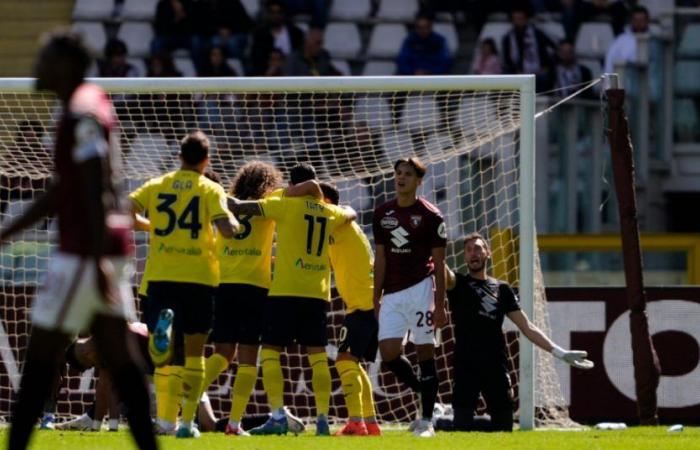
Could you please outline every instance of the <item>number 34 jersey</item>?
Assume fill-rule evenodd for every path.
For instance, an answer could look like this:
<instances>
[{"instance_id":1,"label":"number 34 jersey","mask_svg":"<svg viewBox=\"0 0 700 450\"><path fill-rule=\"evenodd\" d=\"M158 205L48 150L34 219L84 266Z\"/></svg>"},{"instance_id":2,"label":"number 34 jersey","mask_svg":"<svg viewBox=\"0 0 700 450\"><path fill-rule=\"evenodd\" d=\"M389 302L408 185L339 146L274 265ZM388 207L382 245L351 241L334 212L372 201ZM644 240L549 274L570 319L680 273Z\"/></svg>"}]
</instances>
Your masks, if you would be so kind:
<instances>
[{"instance_id":1,"label":"number 34 jersey","mask_svg":"<svg viewBox=\"0 0 700 450\"><path fill-rule=\"evenodd\" d=\"M185 170L178 170L150 180L128 196L138 210L147 212L151 225L149 251L147 262L150 281L186 282L215 286L219 284L219 268L212 221L229 216L224 188L195 171Z\"/></svg>"},{"instance_id":2,"label":"number 34 jersey","mask_svg":"<svg viewBox=\"0 0 700 450\"><path fill-rule=\"evenodd\" d=\"M271 197L259 201L264 217L275 221L277 233L277 253L272 283L269 296L289 296L330 300L330 266L328 252L329 237L336 227L346 222L344 210L337 206L324 203L311 197Z\"/></svg>"},{"instance_id":3,"label":"number 34 jersey","mask_svg":"<svg viewBox=\"0 0 700 450\"><path fill-rule=\"evenodd\" d=\"M265 217L257 216L236 216L241 226L240 232L231 239L226 239L220 236L217 237L217 254L219 259L221 272L220 283L230 283L254 285L269 290L271 282L271 263L273 239L275 228L275 221ZM280 197L283 193L284 189L278 189L268 195L269 198Z\"/></svg>"}]
</instances>

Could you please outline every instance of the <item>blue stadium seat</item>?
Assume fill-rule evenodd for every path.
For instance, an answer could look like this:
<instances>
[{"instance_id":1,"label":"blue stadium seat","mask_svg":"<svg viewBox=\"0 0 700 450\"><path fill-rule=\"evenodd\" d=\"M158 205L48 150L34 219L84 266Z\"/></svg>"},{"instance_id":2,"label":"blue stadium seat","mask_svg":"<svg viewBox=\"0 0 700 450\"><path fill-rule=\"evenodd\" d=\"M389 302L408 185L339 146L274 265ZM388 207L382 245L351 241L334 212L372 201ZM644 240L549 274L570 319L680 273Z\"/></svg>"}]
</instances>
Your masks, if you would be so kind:
<instances>
[{"instance_id":1,"label":"blue stadium seat","mask_svg":"<svg viewBox=\"0 0 700 450\"><path fill-rule=\"evenodd\" d=\"M504 22L489 22L483 26L479 36L479 43L487 38L491 38L495 41L499 54L501 54L501 43L503 36L509 32L512 27L510 23Z\"/></svg>"},{"instance_id":2,"label":"blue stadium seat","mask_svg":"<svg viewBox=\"0 0 700 450\"><path fill-rule=\"evenodd\" d=\"M366 62L363 71L363 76L384 76L393 75L396 73L397 67L395 61L377 60L371 60Z\"/></svg>"},{"instance_id":3,"label":"blue stadium seat","mask_svg":"<svg viewBox=\"0 0 700 450\"><path fill-rule=\"evenodd\" d=\"M245 72L243 64L241 60L236 58L227 58L227 63L235 70L239 77L240 76L245 76Z\"/></svg>"},{"instance_id":4,"label":"blue stadium seat","mask_svg":"<svg viewBox=\"0 0 700 450\"><path fill-rule=\"evenodd\" d=\"M88 47L97 55L102 55L107 41L107 37L104 26L101 22L85 22L79 21L73 23L72 28L77 32L81 33Z\"/></svg>"},{"instance_id":5,"label":"blue stadium seat","mask_svg":"<svg viewBox=\"0 0 700 450\"><path fill-rule=\"evenodd\" d=\"M562 24L558 22L548 21L547 22L537 23L535 24L537 28L544 32L555 44L557 43L566 37L565 31Z\"/></svg>"},{"instance_id":6,"label":"blue stadium seat","mask_svg":"<svg viewBox=\"0 0 700 450\"><path fill-rule=\"evenodd\" d=\"M580 57L589 58L603 58L614 39L614 37L611 25L607 23L591 22L586 22L581 25L575 43L576 54Z\"/></svg>"},{"instance_id":7,"label":"blue stadium seat","mask_svg":"<svg viewBox=\"0 0 700 450\"><path fill-rule=\"evenodd\" d=\"M371 0L355 0L347 1L337 0L332 2L330 13L331 20L346 21L360 21L365 20L370 16L371 10Z\"/></svg>"},{"instance_id":8,"label":"blue stadium seat","mask_svg":"<svg viewBox=\"0 0 700 450\"><path fill-rule=\"evenodd\" d=\"M352 73L350 65L347 60L341 59L337 59L333 58L331 62L334 67L344 76L348 76L352 75Z\"/></svg>"},{"instance_id":9,"label":"blue stadium seat","mask_svg":"<svg viewBox=\"0 0 700 450\"><path fill-rule=\"evenodd\" d=\"M72 19L75 21L104 21L110 19L111 16L114 9L114 0L76 0L72 14Z\"/></svg>"},{"instance_id":10,"label":"blue stadium seat","mask_svg":"<svg viewBox=\"0 0 700 450\"><path fill-rule=\"evenodd\" d=\"M192 60L188 57L178 57L174 59L174 64L177 70L181 72L183 77L197 77L196 69Z\"/></svg>"},{"instance_id":11,"label":"blue stadium seat","mask_svg":"<svg viewBox=\"0 0 700 450\"><path fill-rule=\"evenodd\" d=\"M458 35L455 27L453 23L435 22L433 28L435 32L441 35L446 39L448 47L452 56L456 55L458 49L459 43Z\"/></svg>"},{"instance_id":12,"label":"blue stadium seat","mask_svg":"<svg viewBox=\"0 0 700 450\"><path fill-rule=\"evenodd\" d=\"M677 99L674 100L674 125L674 131L678 140L682 142L696 142L698 136L700 136L700 117L698 116L698 112L692 99Z\"/></svg>"},{"instance_id":13,"label":"blue stadium seat","mask_svg":"<svg viewBox=\"0 0 700 450\"><path fill-rule=\"evenodd\" d=\"M690 23L685 28L682 35L678 49L679 56L684 57L696 57L700 56L700 23Z\"/></svg>"},{"instance_id":14,"label":"blue stadium seat","mask_svg":"<svg viewBox=\"0 0 700 450\"><path fill-rule=\"evenodd\" d=\"M358 28L355 23L344 23L334 22L327 25L324 32L324 46L334 58L345 58L352 59L357 57L361 49L361 40Z\"/></svg>"},{"instance_id":15,"label":"blue stadium seat","mask_svg":"<svg viewBox=\"0 0 700 450\"><path fill-rule=\"evenodd\" d=\"M418 0L380 0L379 7L376 15L377 19L385 21L395 21L410 22L414 20L415 16L419 9Z\"/></svg>"},{"instance_id":16,"label":"blue stadium seat","mask_svg":"<svg viewBox=\"0 0 700 450\"><path fill-rule=\"evenodd\" d=\"M126 22L121 25L116 37L120 39L127 45L129 56L140 57L145 57L149 55L151 42L154 36L153 30L151 24L147 22Z\"/></svg>"},{"instance_id":17,"label":"blue stadium seat","mask_svg":"<svg viewBox=\"0 0 700 450\"><path fill-rule=\"evenodd\" d=\"M134 20L151 21L154 19L158 0L125 0L122 9L121 15L124 20Z\"/></svg>"},{"instance_id":18,"label":"blue stadium seat","mask_svg":"<svg viewBox=\"0 0 700 450\"><path fill-rule=\"evenodd\" d=\"M700 95L700 68L700 61L678 61L674 68L674 80L675 92L678 94L695 96Z\"/></svg>"}]
</instances>

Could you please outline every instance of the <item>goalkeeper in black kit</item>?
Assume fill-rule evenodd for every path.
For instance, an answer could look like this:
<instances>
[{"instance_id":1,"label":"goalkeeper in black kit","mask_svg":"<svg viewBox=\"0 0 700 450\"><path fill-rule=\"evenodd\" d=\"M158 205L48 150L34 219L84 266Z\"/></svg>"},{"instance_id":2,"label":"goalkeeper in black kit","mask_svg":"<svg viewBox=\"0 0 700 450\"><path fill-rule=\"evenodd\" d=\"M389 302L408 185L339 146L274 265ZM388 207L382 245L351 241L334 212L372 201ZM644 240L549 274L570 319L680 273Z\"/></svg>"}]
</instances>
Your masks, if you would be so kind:
<instances>
[{"instance_id":1,"label":"goalkeeper in black kit","mask_svg":"<svg viewBox=\"0 0 700 450\"><path fill-rule=\"evenodd\" d=\"M558 346L530 321L520 308L517 297L510 286L505 282L487 276L487 263L491 255L489 244L486 239L476 232L465 236L464 258L468 269L468 275L456 274L445 265L447 293L455 330L453 402L454 418L452 423L443 419L438 422L438 429L461 431L513 431L513 401L509 376L506 346L502 328L504 316L508 317L529 340L539 347L575 368L588 369L593 368L593 362L586 359L586 351L564 350ZM489 416L475 416L480 393L484 396Z\"/></svg>"}]
</instances>

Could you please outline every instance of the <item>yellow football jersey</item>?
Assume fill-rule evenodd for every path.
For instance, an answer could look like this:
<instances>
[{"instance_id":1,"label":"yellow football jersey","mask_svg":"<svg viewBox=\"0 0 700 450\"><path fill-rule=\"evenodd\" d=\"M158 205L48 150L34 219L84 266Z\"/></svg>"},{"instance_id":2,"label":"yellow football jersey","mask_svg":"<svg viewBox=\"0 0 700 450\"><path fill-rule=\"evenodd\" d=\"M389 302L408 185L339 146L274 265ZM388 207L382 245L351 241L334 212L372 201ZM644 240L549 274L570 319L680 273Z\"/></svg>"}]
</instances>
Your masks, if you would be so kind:
<instances>
[{"instance_id":1,"label":"yellow football jersey","mask_svg":"<svg viewBox=\"0 0 700 450\"><path fill-rule=\"evenodd\" d=\"M337 226L345 223L345 214L342 208L324 203L311 197L287 197L267 198L259 201L265 217L276 221L277 239L277 249L273 279L269 293L270 296L292 296L330 300L330 264L328 254L328 242L329 236Z\"/></svg>"},{"instance_id":2,"label":"yellow football jersey","mask_svg":"<svg viewBox=\"0 0 700 450\"><path fill-rule=\"evenodd\" d=\"M333 231L330 240L329 254L338 291L346 305L346 314L357 310L373 310L373 268L374 258L370 243L360 227L355 221L338 227Z\"/></svg>"},{"instance_id":3,"label":"yellow football jersey","mask_svg":"<svg viewBox=\"0 0 700 450\"><path fill-rule=\"evenodd\" d=\"M220 283L235 283L248 284L269 289L271 282L271 263L273 239L275 228L275 221L268 218L257 216L236 216L241 226L241 231L232 239L226 239L220 236L217 239L217 253L220 264ZM279 189L271 193L268 198L279 197L283 194L283 190Z\"/></svg>"},{"instance_id":4,"label":"yellow football jersey","mask_svg":"<svg viewBox=\"0 0 700 450\"><path fill-rule=\"evenodd\" d=\"M151 225L148 260L149 270L149 281L187 282L215 286L219 284L219 264L216 255L216 247L212 222L216 219L230 217L225 191L221 186L195 171L187 170L178 170L150 180L128 196L140 211L147 211Z\"/></svg>"}]
</instances>

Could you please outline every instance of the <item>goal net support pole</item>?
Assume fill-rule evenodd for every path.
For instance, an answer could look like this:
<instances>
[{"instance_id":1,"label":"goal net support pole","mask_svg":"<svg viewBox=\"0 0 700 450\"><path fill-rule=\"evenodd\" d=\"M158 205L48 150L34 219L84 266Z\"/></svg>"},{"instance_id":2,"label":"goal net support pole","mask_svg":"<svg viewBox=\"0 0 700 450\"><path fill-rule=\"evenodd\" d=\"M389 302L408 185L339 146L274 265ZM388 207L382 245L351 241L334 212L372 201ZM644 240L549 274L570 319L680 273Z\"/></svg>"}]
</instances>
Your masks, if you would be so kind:
<instances>
[{"instance_id":1,"label":"goal net support pole","mask_svg":"<svg viewBox=\"0 0 700 450\"><path fill-rule=\"evenodd\" d=\"M617 75L609 74L611 88L606 90L609 121L608 138L610 143L615 190L617 194L627 299L630 312L630 325L636 395L639 419L642 425L658 425L656 390L659 384L660 374L659 360L649 333L649 327L646 309L646 294L644 288L642 255L640 243L636 201L633 147L630 139L628 122L624 109L625 91L617 87Z\"/></svg>"}]
</instances>

